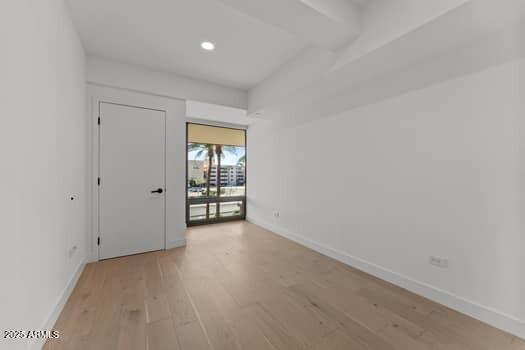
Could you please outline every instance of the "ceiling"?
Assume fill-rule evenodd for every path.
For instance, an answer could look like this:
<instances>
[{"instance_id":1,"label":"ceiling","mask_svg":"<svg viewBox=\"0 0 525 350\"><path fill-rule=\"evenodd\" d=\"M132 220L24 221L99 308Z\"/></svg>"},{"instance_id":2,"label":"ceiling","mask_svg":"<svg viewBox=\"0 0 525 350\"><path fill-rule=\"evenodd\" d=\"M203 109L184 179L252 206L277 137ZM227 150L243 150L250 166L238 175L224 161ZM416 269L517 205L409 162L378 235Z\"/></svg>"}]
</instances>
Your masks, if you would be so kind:
<instances>
[{"instance_id":1,"label":"ceiling","mask_svg":"<svg viewBox=\"0 0 525 350\"><path fill-rule=\"evenodd\" d=\"M338 113L460 76L483 70L488 67L521 58L525 55L522 36L525 31L525 2L521 0L475 0L471 1L457 0L442 0L432 4L433 8L422 6L425 0L396 0L395 8L389 7L368 8L368 19L375 17L375 21L368 20L365 13L364 23L381 23L381 27L369 25L369 31L365 27L359 38L338 54L328 55L314 51L306 52L303 57L294 60L250 91L248 116L273 120L287 126L306 122L313 119L332 116ZM395 14L402 19L389 23L380 20L387 14ZM411 11L403 11L399 8L403 1Z\"/></svg>"},{"instance_id":2,"label":"ceiling","mask_svg":"<svg viewBox=\"0 0 525 350\"><path fill-rule=\"evenodd\" d=\"M374 0L159 0L68 0L73 19L88 55L100 57L120 62L142 65L151 69L170 72L227 86L246 90L252 88L308 47L317 46L332 50L336 50L356 38L360 30L360 13L365 3ZM212 41L216 47L215 51L206 52L199 47L202 41Z\"/></svg>"},{"instance_id":3,"label":"ceiling","mask_svg":"<svg viewBox=\"0 0 525 350\"><path fill-rule=\"evenodd\" d=\"M405 70L409 66L417 67L424 60L457 48L470 45L489 33L498 31L525 16L523 0L226 0L68 0L73 19L88 55L112 61L145 67L164 75L168 72L229 87L248 96L246 104L250 118L273 118L296 115L298 119L305 120L321 108L329 108L322 101L332 106L345 105L364 96L374 95L387 85L379 83L368 93L365 88L382 76ZM224 113L200 105L194 109L197 116L235 115L235 119L222 121L240 123L248 120L245 114L236 114L229 110ZM204 51L199 47L202 41L210 41L216 44L215 51ZM335 103L335 98L340 95L342 103ZM455 62L449 66L455 68L462 62ZM424 72L437 72L435 67ZM352 90L348 95L341 92Z\"/></svg>"}]
</instances>

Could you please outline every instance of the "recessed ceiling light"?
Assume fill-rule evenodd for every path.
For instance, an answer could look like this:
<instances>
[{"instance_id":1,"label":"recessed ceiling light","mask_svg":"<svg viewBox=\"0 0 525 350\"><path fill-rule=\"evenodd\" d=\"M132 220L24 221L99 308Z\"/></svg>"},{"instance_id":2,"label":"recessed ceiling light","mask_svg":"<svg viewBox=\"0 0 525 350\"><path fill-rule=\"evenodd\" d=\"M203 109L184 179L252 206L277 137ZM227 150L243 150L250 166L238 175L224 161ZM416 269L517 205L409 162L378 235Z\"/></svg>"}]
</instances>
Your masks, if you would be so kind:
<instances>
[{"instance_id":1,"label":"recessed ceiling light","mask_svg":"<svg viewBox=\"0 0 525 350\"><path fill-rule=\"evenodd\" d=\"M215 46L212 42L211 42L206 41L201 43L201 48L208 51L214 50Z\"/></svg>"}]
</instances>

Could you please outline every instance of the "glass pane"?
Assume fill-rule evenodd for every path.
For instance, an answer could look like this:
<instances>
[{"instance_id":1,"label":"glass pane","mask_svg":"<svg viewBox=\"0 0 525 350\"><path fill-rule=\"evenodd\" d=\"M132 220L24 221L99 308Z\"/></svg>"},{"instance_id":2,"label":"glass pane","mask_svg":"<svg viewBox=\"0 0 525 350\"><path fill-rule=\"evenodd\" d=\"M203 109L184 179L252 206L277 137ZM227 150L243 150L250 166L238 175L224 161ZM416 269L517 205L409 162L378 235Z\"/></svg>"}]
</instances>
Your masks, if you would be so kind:
<instances>
[{"instance_id":1,"label":"glass pane","mask_svg":"<svg viewBox=\"0 0 525 350\"><path fill-rule=\"evenodd\" d=\"M216 179L216 146L214 145L194 143L188 143L188 163L187 167L188 171L188 198L191 198L207 196L209 190L209 196L217 196ZM211 161L211 169L210 166L210 159Z\"/></svg>"},{"instance_id":2,"label":"glass pane","mask_svg":"<svg viewBox=\"0 0 525 350\"><path fill-rule=\"evenodd\" d=\"M196 221L205 220L206 218L206 214L207 204L194 204L189 206L189 220L192 221ZM212 219L216 217L216 205L214 202L213 204L209 204L209 218Z\"/></svg>"},{"instance_id":3,"label":"glass pane","mask_svg":"<svg viewBox=\"0 0 525 350\"><path fill-rule=\"evenodd\" d=\"M244 146L221 146L221 167L220 171L221 185L221 197L234 196L245 196L245 179L246 173L245 168L246 154Z\"/></svg>"},{"instance_id":4,"label":"glass pane","mask_svg":"<svg viewBox=\"0 0 525 350\"><path fill-rule=\"evenodd\" d=\"M230 202L224 202L220 203L220 217L227 217L240 216L242 215L243 207L243 202L241 201L234 201Z\"/></svg>"}]
</instances>

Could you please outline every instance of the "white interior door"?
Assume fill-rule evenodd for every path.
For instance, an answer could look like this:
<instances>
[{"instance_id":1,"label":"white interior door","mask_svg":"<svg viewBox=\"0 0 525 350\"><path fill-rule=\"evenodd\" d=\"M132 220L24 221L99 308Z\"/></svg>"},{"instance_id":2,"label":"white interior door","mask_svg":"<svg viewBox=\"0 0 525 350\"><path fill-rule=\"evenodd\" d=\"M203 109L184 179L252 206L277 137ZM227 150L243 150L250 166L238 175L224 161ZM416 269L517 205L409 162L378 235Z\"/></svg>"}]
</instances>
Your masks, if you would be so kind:
<instances>
[{"instance_id":1,"label":"white interior door","mask_svg":"<svg viewBox=\"0 0 525 350\"><path fill-rule=\"evenodd\" d=\"M143 108L107 103L100 103L100 153L99 220L99 257L102 259L156 250L165 249L165 112Z\"/></svg>"}]
</instances>

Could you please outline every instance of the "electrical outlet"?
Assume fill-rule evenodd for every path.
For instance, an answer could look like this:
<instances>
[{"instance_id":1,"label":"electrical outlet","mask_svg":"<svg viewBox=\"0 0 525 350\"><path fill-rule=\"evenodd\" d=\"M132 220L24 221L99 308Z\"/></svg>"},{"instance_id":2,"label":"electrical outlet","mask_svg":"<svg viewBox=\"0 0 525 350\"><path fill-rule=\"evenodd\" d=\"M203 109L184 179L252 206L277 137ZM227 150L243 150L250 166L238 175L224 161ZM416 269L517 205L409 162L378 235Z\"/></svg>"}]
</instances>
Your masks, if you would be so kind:
<instances>
[{"instance_id":1,"label":"electrical outlet","mask_svg":"<svg viewBox=\"0 0 525 350\"><path fill-rule=\"evenodd\" d=\"M448 268L449 264L449 263L448 259L439 257L431 256L429 260L430 264L440 268Z\"/></svg>"},{"instance_id":2,"label":"electrical outlet","mask_svg":"<svg viewBox=\"0 0 525 350\"><path fill-rule=\"evenodd\" d=\"M280 216L280 215L279 211L274 211L273 214L275 218L279 218Z\"/></svg>"}]
</instances>

